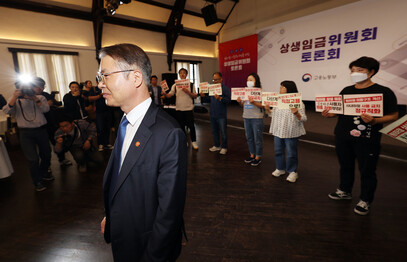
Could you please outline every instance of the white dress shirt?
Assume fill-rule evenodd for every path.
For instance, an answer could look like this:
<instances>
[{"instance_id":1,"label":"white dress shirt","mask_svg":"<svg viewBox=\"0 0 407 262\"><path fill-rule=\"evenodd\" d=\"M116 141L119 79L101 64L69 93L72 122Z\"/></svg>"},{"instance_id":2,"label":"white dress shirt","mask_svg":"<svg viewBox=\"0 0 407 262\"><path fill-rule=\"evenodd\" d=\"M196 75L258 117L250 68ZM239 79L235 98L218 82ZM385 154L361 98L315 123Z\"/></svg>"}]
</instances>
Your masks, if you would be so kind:
<instances>
[{"instance_id":1,"label":"white dress shirt","mask_svg":"<svg viewBox=\"0 0 407 262\"><path fill-rule=\"evenodd\" d=\"M152 101L150 97L144 101L131 110L128 114L124 114L127 119L129 123L126 128L126 132L125 137L123 143L121 155L121 161L120 168L122 165L128 150L137 131Z\"/></svg>"}]
</instances>

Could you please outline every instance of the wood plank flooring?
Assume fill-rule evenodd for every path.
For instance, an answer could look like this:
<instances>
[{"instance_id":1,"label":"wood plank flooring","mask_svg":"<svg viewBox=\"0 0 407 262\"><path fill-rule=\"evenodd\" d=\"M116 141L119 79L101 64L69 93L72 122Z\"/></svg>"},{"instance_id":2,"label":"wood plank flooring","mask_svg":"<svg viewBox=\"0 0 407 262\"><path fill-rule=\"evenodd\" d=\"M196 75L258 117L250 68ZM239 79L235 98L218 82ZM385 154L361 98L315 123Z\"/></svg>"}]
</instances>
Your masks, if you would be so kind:
<instances>
[{"instance_id":1,"label":"wood plank flooring","mask_svg":"<svg viewBox=\"0 0 407 262\"><path fill-rule=\"evenodd\" d=\"M273 140L271 136L264 135L264 157L260 166L252 167L242 162L248 155L244 131L240 129L228 128L229 140L229 152L225 156L207 151L213 144L209 124L204 121L196 121L199 151L189 150L189 164L187 200L184 214L189 241L185 245L178 262L192 262L307 261L407 261L407 163L381 158L378 167L378 187L370 215L363 217L352 212L360 191L359 174L356 178L352 201L344 202L330 200L326 195L337 188L338 180L338 166L334 149L302 142L299 143L299 180L294 185L285 181L285 177L275 178L270 175L275 168L273 157ZM16 172L11 178L0 180L0 261L113 261L110 246L104 243L99 224L103 214L102 193L101 189L104 166L79 175L75 164L62 170L53 154L52 169L56 178L44 192L35 192L30 179L26 160L18 148L9 148L9 154ZM106 160L110 152L104 152Z\"/></svg>"}]
</instances>

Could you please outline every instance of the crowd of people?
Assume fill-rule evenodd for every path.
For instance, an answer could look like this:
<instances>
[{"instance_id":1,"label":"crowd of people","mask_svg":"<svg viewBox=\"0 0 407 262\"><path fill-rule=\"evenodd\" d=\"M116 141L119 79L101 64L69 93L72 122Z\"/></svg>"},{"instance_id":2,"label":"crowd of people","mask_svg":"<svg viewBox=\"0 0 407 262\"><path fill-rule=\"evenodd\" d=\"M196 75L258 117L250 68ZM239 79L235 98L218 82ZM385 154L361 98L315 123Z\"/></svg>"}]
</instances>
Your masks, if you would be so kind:
<instances>
[{"instance_id":1,"label":"crowd of people","mask_svg":"<svg viewBox=\"0 0 407 262\"><path fill-rule=\"evenodd\" d=\"M193 149L198 150L194 118L194 99L200 96L203 102L210 103L210 119L213 143L209 150L224 155L228 153L227 122L227 106L231 101L231 89L222 83L222 72L214 72L212 82L222 86L222 95L209 96L196 90L193 85L179 89L175 83L166 92L159 86L157 76L151 76L151 65L147 56L139 47L127 43L103 48L100 54L101 62L97 77L98 87L88 80L83 84L74 81L69 84L70 92L63 97L63 105L44 91L45 81L38 77L29 82L16 81L16 90L8 102L2 101L4 112L15 116L19 132L21 147L30 165L30 173L36 191L46 190L45 181L54 180L50 167L51 151L55 152L61 166L73 165L64 155L69 151L77 164L79 172L87 172L88 162L99 164L103 161L102 150L113 150L105 173L104 184L104 193L106 217L101 221L101 229L107 242L112 242L113 254L115 258L165 257L171 261L179 255L181 233L183 226L182 216L185 200L188 135ZM373 117L367 113L357 116L335 115L326 110L322 112L322 117L339 117L335 130L336 151L340 166L340 182L337 190L327 196L334 200L351 200L356 158L361 175L361 189L360 200L354 209L355 213L365 215L369 213L377 185L376 168L380 150L380 130L384 123L396 120L398 116L396 97L390 89L375 83L370 79L379 71L379 62L373 58L362 57L350 63L349 67L354 84L343 89L340 94L383 94L384 117ZM239 97L237 101L243 108L243 117L249 156L244 162L255 167L261 164L263 153L264 116L271 116L270 132L274 137L274 155L276 168L271 175L277 178L288 173L286 180L294 184L298 178L298 138L305 134L304 123L307 119L304 103L300 108L281 109L264 106L250 97L244 100ZM280 83L280 94L299 93L295 81L285 80ZM260 78L255 72L247 76L246 87L262 89ZM175 112L171 117L161 109L165 101L175 97ZM128 243L139 242L140 234L144 236L140 249L135 250ZM182 67L178 72L180 79L188 79L188 70ZM112 129L117 137L114 148L111 136ZM138 199L133 199L133 192L138 192ZM139 233L136 237L127 227ZM123 241L115 242L119 236ZM146 226L140 229L138 224Z\"/></svg>"}]
</instances>

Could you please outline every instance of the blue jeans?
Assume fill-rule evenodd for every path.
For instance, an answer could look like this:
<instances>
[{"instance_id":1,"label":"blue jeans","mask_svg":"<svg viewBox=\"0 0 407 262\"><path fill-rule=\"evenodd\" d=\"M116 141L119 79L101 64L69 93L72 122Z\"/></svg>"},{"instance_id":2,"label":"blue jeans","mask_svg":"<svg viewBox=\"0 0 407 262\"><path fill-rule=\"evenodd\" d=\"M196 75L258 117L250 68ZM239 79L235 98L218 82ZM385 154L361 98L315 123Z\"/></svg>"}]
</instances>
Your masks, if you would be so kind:
<instances>
[{"instance_id":1,"label":"blue jeans","mask_svg":"<svg viewBox=\"0 0 407 262\"><path fill-rule=\"evenodd\" d=\"M43 176L47 174L48 167L50 166L51 154L51 149L49 143L47 131L45 126L37 128L20 128L19 130L20 142L22 150L25 156L29 162L30 172L34 185L42 181Z\"/></svg>"},{"instance_id":2,"label":"blue jeans","mask_svg":"<svg viewBox=\"0 0 407 262\"><path fill-rule=\"evenodd\" d=\"M288 173L297 171L298 163L298 138L280 138L276 136L274 138L274 146L276 166L278 170L286 170ZM287 154L287 160L285 154L285 150Z\"/></svg>"},{"instance_id":3,"label":"blue jeans","mask_svg":"<svg viewBox=\"0 0 407 262\"><path fill-rule=\"evenodd\" d=\"M246 137L249 149L250 154L255 156L257 157L261 157L263 152L263 138L264 122L263 118L257 119L250 119L244 118L244 124Z\"/></svg>"},{"instance_id":4,"label":"blue jeans","mask_svg":"<svg viewBox=\"0 0 407 262\"><path fill-rule=\"evenodd\" d=\"M227 138L227 119L225 118L210 118L211 124L212 133L214 142L214 146L223 148L227 148L228 147ZM222 144L220 144L220 136L219 131L220 131L222 138Z\"/></svg>"}]
</instances>

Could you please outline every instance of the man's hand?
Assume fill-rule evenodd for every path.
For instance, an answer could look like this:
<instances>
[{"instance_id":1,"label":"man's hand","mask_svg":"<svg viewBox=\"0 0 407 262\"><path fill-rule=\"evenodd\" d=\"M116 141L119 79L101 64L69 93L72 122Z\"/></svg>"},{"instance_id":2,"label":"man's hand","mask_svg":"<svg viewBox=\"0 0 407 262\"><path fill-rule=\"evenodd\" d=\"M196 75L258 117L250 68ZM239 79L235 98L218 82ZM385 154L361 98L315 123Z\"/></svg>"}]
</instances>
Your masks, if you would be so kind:
<instances>
[{"instance_id":1,"label":"man's hand","mask_svg":"<svg viewBox=\"0 0 407 262\"><path fill-rule=\"evenodd\" d=\"M222 97L216 94L214 96L216 100L221 101Z\"/></svg>"},{"instance_id":2,"label":"man's hand","mask_svg":"<svg viewBox=\"0 0 407 262\"><path fill-rule=\"evenodd\" d=\"M86 140L84 144L83 145L83 149L85 150L89 150L91 148L91 144L89 140Z\"/></svg>"},{"instance_id":3,"label":"man's hand","mask_svg":"<svg viewBox=\"0 0 407 262\"><path fill-rule=\"evenodd\" d=\"M322 111L321 114L323 117L328 118L334 117L337 115L333 113L329 113L329 109L326 109Z\"/></svg>"},{"instance_id":4,"label":"man's hand","mask_svg":"<svg viewBox=\"0 0 407 262\"><path fill-rule=\"evenodd\" d=\"M186 94L190 94L191 93L188 87L184 87L183 89L182 87L182 92L183 90Z\"/></svg>"},{"instance_id":5,"label":"man's hand","mask_svg":"<svg viewBox=\"0 0 407 262\"><path fill-rule=\"evenodd\" d=\"M101 232L103 235L105 231L106 217L104 217L101 222Z\"/></svg>"},{"instance_id":6,"label":"man's hand","mask_svg":"<svg viewBox=\"0 0 407 262\"><path fill-rule=\"evenodd\" d=\"M199 93L200 97L205 97L205 94L202 92Z\"/></svg>"},{"instance_id":7,"label":"man's hand","mask_svg":"<svg viewBox=\"0 0 407 262\"><path fill-rule=\"evenodd\" d=\"M361 118L365 123L373 125L376 122L374 117L368 114L363 113L362 115L361 113Z\"/></svg>"},{"instance_id":8,"label":"man's hand","mask_svg":"<svg viewBox=\"0 0 407 262\"><path fill-rule=\"evenodd\" d=\"M60 136L56 139L56 143L61 144L63 143L63 138L64 137Z\"/></svg>"}]
</instances>

